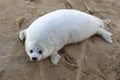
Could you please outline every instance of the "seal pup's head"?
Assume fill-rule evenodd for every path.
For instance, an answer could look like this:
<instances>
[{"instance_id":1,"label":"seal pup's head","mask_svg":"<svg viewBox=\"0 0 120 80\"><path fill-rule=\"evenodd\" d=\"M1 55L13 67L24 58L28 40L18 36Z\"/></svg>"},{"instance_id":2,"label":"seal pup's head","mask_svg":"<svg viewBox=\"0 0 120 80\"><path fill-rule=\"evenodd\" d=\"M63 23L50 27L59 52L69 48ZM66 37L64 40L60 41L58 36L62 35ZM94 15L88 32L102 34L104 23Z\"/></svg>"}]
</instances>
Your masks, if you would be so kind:
<instances>
[{"instance_id":1,"label":"seal pup's head","mask_svg":"<svg viewBox=\"0 0 120 80\"><path fill-rule=\"evenodd\" d=\"M43 47L44 46L41 46L40 42L33 41L29 40L26 39L25 44L25 48L26 52L29 57L31 61L39 61L43 59L44 57L45 51Z\"/></svg>"},{"instance_id":2,"label":"seal pup's head","mask_svg":"<svg viewBox=\"0 0 120 80\"><path fill-rule=\"evenodd\" d=\"M48 41L43 39L44 40L40 40L43 38L39 37L38 37L34 35L26 35L26 30L21 30L23 31L19 32L19 39L25 44L25 48L26 52L29 57L31 61L39 61L51 55L52 51L52 48L49 47L48 49L48 45L49 45Z\"/></svg>"}]
</instances>

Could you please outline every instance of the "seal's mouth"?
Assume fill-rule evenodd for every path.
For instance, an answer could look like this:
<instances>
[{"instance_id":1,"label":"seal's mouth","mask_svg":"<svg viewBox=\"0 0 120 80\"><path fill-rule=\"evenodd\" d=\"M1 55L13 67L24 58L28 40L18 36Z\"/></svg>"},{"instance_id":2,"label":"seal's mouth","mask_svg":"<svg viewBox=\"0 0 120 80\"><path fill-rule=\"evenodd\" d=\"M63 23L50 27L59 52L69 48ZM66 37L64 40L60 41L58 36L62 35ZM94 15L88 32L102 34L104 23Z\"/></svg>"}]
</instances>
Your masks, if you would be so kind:
<instances>
[{"instance_id":1,"label":"seal's mouth","mask_svg":"<svg viewBox=\"0 0 120 80\"><path fill-rule=\"evenodd\" d=\"M30 57L30 61L33 61L36 62L41 60L37 57Z\"/></svg>"},{"instance_id":2,"label":"seal's mouth","mask_svg":"<svg viewBox=\"0 0 120 80\"><path fill-rule=\"evenodd\" d=\"M38 61L38 58L36 57L32 57L32 61Z\"/></svg>"},{"instance_id":3,"label":"seal's mouth","mask_svg":"<svg viewBox=\"0 0 120 80\"><path fill-rule=\"evenodd\" d=\"M28 55L31 62L32 61L40 61L42 58L42 56L36 53L33 53Z\"/></svg>"}]
</instances>

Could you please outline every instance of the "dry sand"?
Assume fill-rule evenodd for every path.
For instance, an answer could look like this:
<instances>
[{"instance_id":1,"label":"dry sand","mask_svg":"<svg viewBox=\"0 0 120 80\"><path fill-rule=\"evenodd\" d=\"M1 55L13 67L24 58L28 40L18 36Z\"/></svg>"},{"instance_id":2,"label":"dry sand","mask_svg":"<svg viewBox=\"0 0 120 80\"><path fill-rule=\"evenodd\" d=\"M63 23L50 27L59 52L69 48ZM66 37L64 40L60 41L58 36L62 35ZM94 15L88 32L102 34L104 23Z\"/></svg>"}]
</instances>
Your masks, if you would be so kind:
<instances>
[{"instance_id":1,"label":"dry sand","mask_svg":"<svg viewBox=\"0 0 120 80\"><path fill-rule=\"evenodd\" d=\"M120 80L120 0L0 0L0 80ZM31 23L33 21L40 16L45 15L43 14L59 9L63 9L61 8L65 8L69 9L70 8L80 10L94 15L102 19L108 18L112 20L112 21L109 25L109 29L113 34L113 43L111 44L107 44L104 40L97 36L94 36L84 41L79 43L66 46L59 52L62 57L63 60L61 60L58 66L54 66L54 65L50 63L49 59L46 59L42 61L38 62L30 62L29 59L24 50L24 46L19 40L17 34L19 31L29 26Z\"/></svg>"}]
</instances>

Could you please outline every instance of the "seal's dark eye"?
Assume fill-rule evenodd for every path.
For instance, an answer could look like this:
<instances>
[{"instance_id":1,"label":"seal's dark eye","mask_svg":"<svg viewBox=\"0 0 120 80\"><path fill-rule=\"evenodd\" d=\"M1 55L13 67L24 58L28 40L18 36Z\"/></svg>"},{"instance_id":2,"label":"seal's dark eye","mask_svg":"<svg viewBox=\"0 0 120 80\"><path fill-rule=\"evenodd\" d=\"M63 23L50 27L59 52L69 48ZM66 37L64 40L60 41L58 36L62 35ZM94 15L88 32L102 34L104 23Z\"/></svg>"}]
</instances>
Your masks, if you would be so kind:
<instances>
[{"instance_id":1,"label":"seal's dark eye","mask_svg":"<svg viewBox=\"0 0 120 80\"><path fill-rule=\"evenodd\" d=\"M42 54L42 51L40 50L37 52L40 54Z\"/></svg>"},{"instance_id":2,"label":"seal's dark eye","mask_svg":"<svg viewBox=\"0 0 120 80\"><path fill-rule=\"evenodd\" d=\"M30 50L30 53L33 53L33 50Z\"/></svg>"}]
</instances>

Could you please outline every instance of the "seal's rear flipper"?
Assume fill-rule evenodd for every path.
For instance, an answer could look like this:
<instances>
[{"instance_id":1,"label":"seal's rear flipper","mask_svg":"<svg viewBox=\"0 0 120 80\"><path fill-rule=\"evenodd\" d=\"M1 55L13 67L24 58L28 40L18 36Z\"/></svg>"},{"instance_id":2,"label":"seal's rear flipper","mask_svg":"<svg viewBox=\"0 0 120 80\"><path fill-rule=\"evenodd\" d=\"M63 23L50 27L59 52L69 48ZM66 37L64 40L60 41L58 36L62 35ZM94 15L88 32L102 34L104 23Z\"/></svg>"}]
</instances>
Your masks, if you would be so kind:
<instances>
[{"instance_id":1,"label":"seal's rear flipper","mask_svg":"<svg viewBox=\"0 0 120 80\"><path fill-rule=\"evenodd\" d=\"M112 33L108 32L109 31L102 29L104 28L99 28L98 32L96 33L99 35L107 42L110 43L112 43Z\"/></svg>"},{"instance_id":2,"label":"seal's rear flipper","mask_svg":"<svg viewBox=\"0 0 120 80\"><path fill-rule=\"evenodd\" d=\"M102 21L104 25L102 28L104 28L106 30L110 30L108 26L109 24L112 20L108 19L102 19Z\"/></svg>"},{"instance_id":3,"label":"seal's rear flipper","mask_svg":"<svg viewBox=\"0 0 120 80\"><path fill-rule=\"evenodd\" d=\"M107 19L102 19L102 22L106 24L108 24L113 20Z\"/></svg>"}]
</instances>

